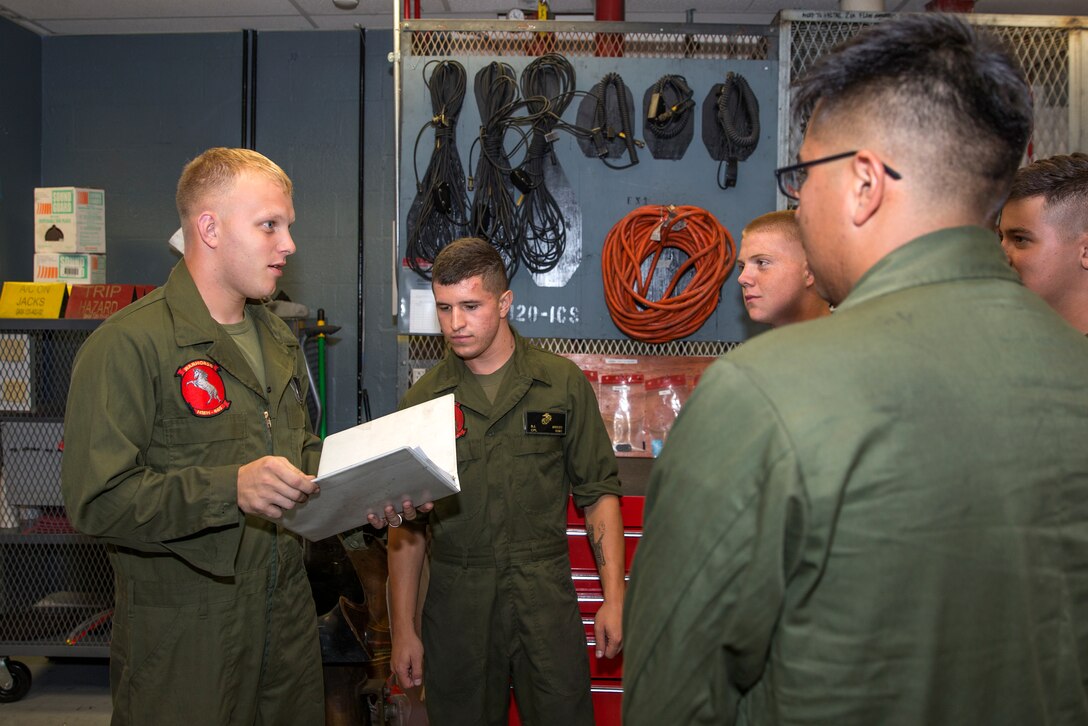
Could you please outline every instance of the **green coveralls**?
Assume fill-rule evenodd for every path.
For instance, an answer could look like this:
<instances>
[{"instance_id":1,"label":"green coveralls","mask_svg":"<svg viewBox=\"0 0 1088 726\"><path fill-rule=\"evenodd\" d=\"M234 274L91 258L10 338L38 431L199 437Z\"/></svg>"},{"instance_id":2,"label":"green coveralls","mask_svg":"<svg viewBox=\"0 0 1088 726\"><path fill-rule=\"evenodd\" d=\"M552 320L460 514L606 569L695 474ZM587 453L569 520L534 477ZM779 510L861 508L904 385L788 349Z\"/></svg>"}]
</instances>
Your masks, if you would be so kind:
<instances>
[{"instance_id":1,"label":"green coveralls","mask_svg":"<svg viewBox=\"0 0 1088 726\"><path fill-rule=\"evenodd\" d=\"M517 333L512 365L492 405L463 361L451 352L408 391L402 405L412 405L452 392L464 416L464 434L457 441L460 494L438 500L430 516L430 577L422 623L426 701L431 724L506 724L511 680L523 721L528 724L593 724L586 640L571 578L565 523L568 493L581 508L594 503L602 494L620 495L616 461L592 389L579 368L567 359L530 347ZM563 436L526 434L525 415L534 412L566 414Z\"/></svg>"},{"instance_id":2,"label":"green coveralls","mask_svg":"<svg viewBox=\"0 0 1088 726\"><path fill-rule=\"evenodd\" d=\"M992 232L959 227L920 237L883 258L865 274L831 317L770 330L712 365L682 412L651 475L643 537L635 557L625 609L624 725L687 724L956 726L1088 723L1088 342L1017 280Z\"/></svg>"},{"instance_id":3,"label":"green coveralls","mask_svg":"<svg viewBox=\"0 0 1088 726\"><path fill-rule=\"evenodd\" d=\"M212 320L182 260L164 286L115 314L87 339L75 362L66 413L62 487L70 519L78 530L106 541L115 576L116 600L111 648L113 724L284 724L324 724L324 701L315 611L298 540L271 522L242 514L236 503L238 467L268 454L283 456L307 473L316 471L321 442L311 433L305 402L307 378L298 342L284 323L260 306L246 306L258 329L269 388L263 391L230 335ZM199 416L186 404L180 368L195 360L217 363L229 407L214 415Z\"/></svg>"}]
</instances>

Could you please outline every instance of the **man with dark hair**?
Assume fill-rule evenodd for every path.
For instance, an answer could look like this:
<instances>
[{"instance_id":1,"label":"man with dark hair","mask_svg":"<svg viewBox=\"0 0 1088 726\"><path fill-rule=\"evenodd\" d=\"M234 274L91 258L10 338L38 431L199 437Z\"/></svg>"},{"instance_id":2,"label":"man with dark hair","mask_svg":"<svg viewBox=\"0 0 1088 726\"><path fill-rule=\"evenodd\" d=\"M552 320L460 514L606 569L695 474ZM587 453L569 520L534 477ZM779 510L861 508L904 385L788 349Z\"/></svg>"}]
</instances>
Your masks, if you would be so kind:
<instances>
[{"instance_id":1,"label":"man with dark hair","mask_svg":"<svg viewBox=\"0 0 1088 726\"><path fill-rule=\"evenodd\" d=\"M1010 196L1002 211L1000 225L1001 242L1009 261L1027 287L1038 294L1080 332L1088 334L1088 155L1079 152L1040 160L1017 171Z\"/></svg>"},{"instance_id":2,"label":"man with dark hair","mask_svg":"<svg viewBox=\"0 0 1088 726\"><path fill-rule=\"evenodd\" d=\"M752 220L743 230L737 260L738 282L742 289L743 301L749 316L753 321L770 325L774 327L823 317L831 313L828 304L815 290L815 280L806 260L801 240L800 228L794 210L781 210L762 215Z\"/></svg>"},{"instance_id":3,"label":"man with dark hair","mask_svg":"<svg viewBox=\"0 0 1088 726\"><path fill-rule=\"evenodd\" d=\"M957 18L934 13L881 22L818 61L800 84L796 98L809 119L797 164L777 171L783 193L798 199L803 242L817 285L837 307L829 317L776 329L750 341L711 366L681 414L650 478L644 533L633 566L625 618L624 724L648 724L997 724L1088 724L1088 417L1088 343L1015 279L991 231L1031 131L1030 89L1011 60L985 31L977 32Z\"/></svg>"},{"instance_id":4,"label":"man with dark hair","mask_svg":"<svg viewBox=\"0 0 1088 726\"><path fill-rule=\"evenodd\" d=\"M410 388L402 404L407 407L452 392L456 398L459 494L436 501L428 521L430 574L419 639L416 620L420 576L428 544L423 527L410 524L390 530L389 559L394 671L403 687L424 684L430 724L506 724L511 684L524 724L593 725L586 640L572 583L565 528L568 497L585 510L590 543L595 556L604 596L594 627L597 657L614 657L621 648L625 566L617 466L592 388L576 364L531 346L513 330L508 319L513 298L500 254L482 239L462 238L445 247L433 261L432 286L440 325L450 350L444 359Z\"/></svg>"}]
</instances>

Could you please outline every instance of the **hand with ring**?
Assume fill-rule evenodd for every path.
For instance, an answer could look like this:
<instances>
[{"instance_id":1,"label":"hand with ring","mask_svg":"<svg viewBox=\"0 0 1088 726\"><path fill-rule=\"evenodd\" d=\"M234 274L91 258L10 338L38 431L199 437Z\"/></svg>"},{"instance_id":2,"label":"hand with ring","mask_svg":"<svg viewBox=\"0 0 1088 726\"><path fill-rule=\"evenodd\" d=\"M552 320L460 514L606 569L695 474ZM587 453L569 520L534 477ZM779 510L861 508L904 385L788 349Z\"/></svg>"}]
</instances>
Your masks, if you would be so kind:
<instances>
[{"instance_id":1,"label":"hand with ring","mask_svg":"<svg viewBox=\"0 0 1088 726\"><path fill-rule=\"evenodd\" d=\"M433 508L433 502L427 502L417 507L410 500L406 500L401 503L403 511L398 513L392 505L386 505L381 516L374 513L368 514L367 519L370 524L377 529L381 529L387 526L394 528L400 527L406 521L414 521L418 515L428 512Z\"/></svg>"}]
</instances>

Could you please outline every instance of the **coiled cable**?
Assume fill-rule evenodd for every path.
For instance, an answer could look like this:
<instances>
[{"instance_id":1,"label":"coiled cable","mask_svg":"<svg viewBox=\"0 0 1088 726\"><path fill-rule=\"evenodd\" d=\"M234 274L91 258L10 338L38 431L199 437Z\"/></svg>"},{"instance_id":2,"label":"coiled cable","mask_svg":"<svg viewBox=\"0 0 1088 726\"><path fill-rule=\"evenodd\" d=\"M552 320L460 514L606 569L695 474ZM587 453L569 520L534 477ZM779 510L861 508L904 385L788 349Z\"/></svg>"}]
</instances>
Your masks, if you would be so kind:
<instances>
[{"instance_id":1,"label":"coiled cable","mask_svg":"<svg viewBox=\"0 0 1088 726\"><path fill-rule=\"evenodd\" d=\"M407 223L408 235L406 256L410 268L426 279L430 279L430 265L440 250L450 242L467 234L469 222L469 202L465 187L465 174L456 144L456 127L465 94L467 74L463 66L454 60L430 61L423 69L424 82L430 94L433 115L430 121L422 126L416 138L413 155L417 197L409 211ZM434 144L430 161L421 181L419 177L416 159L421 138L428 128L434 128Z\"/></svg>"},{"instance_id":2,"label":"coiled cable","mask_svg":"<svg viewBox=\"0 0 1088 726\"><path fill-rule=\"evenodd\" d=\"M628 91L619 73L611 72L603 76L588 95L595 99L590 132L592 142L596 150L596 154L606 166L617 170L629 168L638 164L633 124L631 118L632 111L627 99ZM628 154L628 164L614 164L607 161L618 138ZM609 118L608 109L608 97L610 93L615 99L619 119ZM616 120L619 124L618 128L613 124Z\"/></svg>"},{"instance_id":3,"label":"coiled cable","mask_svg":"<svg viewBox=\"0 0 1088 726\"><path fill-rule=\"evenodd\" d=\"M629 337L648 343L662 343L686 337L697 331L717 308L722 286L732 270L736 257L735 244L729 231L709 212L698 207L648 205L635 209L614 225L606 237L601 254L603 287L609 313L617 327ZM659 261L665 248L676 248L688 257L678 267L660 300L650 300L647 295Z\"/></svg>"},{"instance_id":4,"label":"coiled cable","mask_svg":"<svg viewBox=\"0 0 1088 726\"><path fill-rule=\"evenodd\" d=\"M664 140L675 138L686 126L691 118L692 111L695 107L692 90L683 76L668 74L663 76L654 84L651 93L657 100L656 104L651 99L651 106L647 115L645 134Z\"/></svg>"},{"instance_id":5,"label":"coiled cable","mask_svg":"<svg viewBox=\"0 0 1088 726\"><path fill-rule=\"evenodd\" d=\"M533 273L548 272L557 266L565 251L567 228L563 212L545 181L545 163L559 164L551 146L557 136L555 130L575 94L575 70L568 60L559 54L547 54L536 59L525 68L521 77L522 94L533 121L529 146L522 164L512 175L513 184L524 194L518 207L519 251L521 262Z\"/></svg>"},{"instance_id":6,"label":"coiled cable","mask_svg":"<svg viewBox=\"0 0 1088 726\"><path fill-rule=\"evenodd\" d=\"M479 144L480 154L474 177L470 179L470 188L475 187L471 208L471 228L474 234L490 242L503 257L509 279L513 278L519 267L519 256L517 210L508 182L509 175L513 170L504 145L506 130L516 124L513 115L520 102L516 75L509 64L492 62L477 73L474 80L474 94L480 112L481 124L479 136L472 146Z\"/></svg>"},{"instance_id":7,"label":"coiled cable","mask_svg":"<svg viewBox=\"0 0 1088 726\"><path fill-rule=\"evenodd\" d=\"M736 185L738 174L738 162L747 159L758 145L760 130L758 101L746 78L733 72L728 72L720 93L717 106L717 118L726 139L726 159L720 162L717 177L718 187L724 190ZM723 165L725 165L724 180L722 172Z\"/></svg>"}]
</instances>

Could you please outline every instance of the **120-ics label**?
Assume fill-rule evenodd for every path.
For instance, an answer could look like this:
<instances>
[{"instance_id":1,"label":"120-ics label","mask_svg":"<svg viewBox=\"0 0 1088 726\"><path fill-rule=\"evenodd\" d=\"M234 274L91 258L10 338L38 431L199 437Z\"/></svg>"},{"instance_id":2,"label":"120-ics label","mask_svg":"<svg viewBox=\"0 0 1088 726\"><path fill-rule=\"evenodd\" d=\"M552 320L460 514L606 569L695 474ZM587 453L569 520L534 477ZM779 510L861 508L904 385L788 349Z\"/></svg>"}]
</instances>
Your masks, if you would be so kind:
<instances>
[{"instance_id":1,"label":"120-ics label","mask_svg":"<svg viewBox=\"0 0 1088 726\"><path fill-rule=\"evenodd\" d=\"M578 307L557 305L546 306L515 304L512 308L512 322L525 323L546 322L554 324L576 324L580 322Z\"/></svg>"}]
</instances>

